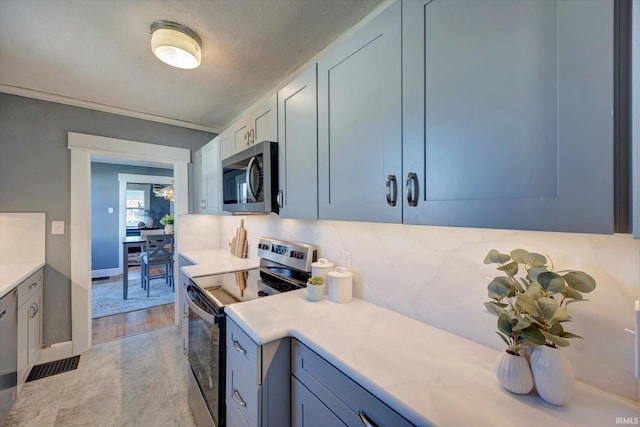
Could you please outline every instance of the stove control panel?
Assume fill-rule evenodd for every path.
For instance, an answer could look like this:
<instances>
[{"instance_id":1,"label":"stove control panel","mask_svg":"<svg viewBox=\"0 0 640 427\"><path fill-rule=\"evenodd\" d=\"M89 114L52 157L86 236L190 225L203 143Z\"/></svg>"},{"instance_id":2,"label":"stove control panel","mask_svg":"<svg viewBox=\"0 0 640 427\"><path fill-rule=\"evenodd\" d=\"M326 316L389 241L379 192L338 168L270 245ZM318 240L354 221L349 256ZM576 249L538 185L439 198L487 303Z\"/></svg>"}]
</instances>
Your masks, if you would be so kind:
<instances>
[{"instance_id":1,"label":"stove control panel","mask_svg":"<svg viewBox=\"0 0 640 427\"><path fill-rule=\"evenodd\" d=\"M277 262L302 271L311 271L311 263L316 261L318 257L318 248L314 245L304 243L287 241L270 238L261 238L258 244L258 249L257 253L259 257L272 261Z\"/></svg>"}]
</instances>

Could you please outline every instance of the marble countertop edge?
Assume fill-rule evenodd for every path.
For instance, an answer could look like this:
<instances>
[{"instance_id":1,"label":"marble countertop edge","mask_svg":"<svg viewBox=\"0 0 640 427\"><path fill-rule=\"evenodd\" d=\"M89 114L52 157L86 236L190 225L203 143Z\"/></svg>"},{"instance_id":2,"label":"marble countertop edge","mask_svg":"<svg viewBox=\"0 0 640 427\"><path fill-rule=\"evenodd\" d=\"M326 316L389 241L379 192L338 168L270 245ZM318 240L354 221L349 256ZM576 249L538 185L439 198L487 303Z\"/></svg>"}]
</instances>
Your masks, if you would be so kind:
<instances>
[{"instance_id":1,"label":"marble countertop edge","mask_svg":"<svg viewBox=\"0 0 640 427\"><path fill-rule=\"evenodd\" d=\"M0 299L6 295L19 285L19 284L45 265L44 261L39 262L38 261L25 263L0 265Z\"/></svg>"}]
</instances>

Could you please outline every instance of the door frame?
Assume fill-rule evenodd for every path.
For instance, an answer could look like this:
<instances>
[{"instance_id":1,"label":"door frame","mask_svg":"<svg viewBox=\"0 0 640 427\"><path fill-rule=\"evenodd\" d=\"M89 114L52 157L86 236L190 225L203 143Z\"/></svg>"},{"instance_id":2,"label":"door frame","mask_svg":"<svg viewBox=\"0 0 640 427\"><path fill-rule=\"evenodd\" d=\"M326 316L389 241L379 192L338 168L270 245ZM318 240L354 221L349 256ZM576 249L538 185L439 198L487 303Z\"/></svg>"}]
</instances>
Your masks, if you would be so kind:
<instances>
[{"instance_id":1,"label":"door frame","mask_svg":"<svg viewBox=\"0 0 640 427\"><path fill-rule=\"evenodd\" d=\"M71 294L72 333L71 352L73 356L90 349L92 341L91 300L91 162L92 156L102 156L114 158L173 164L175 229L178 234L180 227L179 215L188 213L189 200L188 181L188 165L191 159L191 151L187 149L105 137L72 132L68 132L68 148L71 152L70 207ZM179 323L180 295L176 291L175 316L177 326ZM175 253L179 252L178 244Z\"/></svg>"}]
</instances>

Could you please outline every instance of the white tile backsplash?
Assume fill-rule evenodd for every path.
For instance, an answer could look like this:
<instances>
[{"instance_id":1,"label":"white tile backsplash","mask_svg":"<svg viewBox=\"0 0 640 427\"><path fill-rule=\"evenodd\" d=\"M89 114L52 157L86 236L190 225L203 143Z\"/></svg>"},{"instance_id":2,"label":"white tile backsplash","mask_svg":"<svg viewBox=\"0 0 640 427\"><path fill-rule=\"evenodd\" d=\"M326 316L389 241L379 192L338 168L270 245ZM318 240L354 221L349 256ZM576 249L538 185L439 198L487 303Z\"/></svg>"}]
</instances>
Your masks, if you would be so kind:
<instances>
[{"instance_id":1,"label":"white tile backsplash","mask_svg":"<svg viewBox=\"0 0 640 427\"><path fill-rule=\"evenodd\" d=\"M573 365L578 379L635 400L639 399L639 384L634 374L634 338L624 332L625 328L634 329L634 302L638 297L638 243L628 234L604 235L498 230L329 221L309 221L282 219L274 215L237 217L231 216L209 217L219 222L219 239L216 244L224 249L234 235L240 219L244 217L249 243L249 258L255 258L258 238L267 236L317 244L321 249L322 256L338 264L341 260L343 250L351 250L354 275L354 294L366 300L497 349L503 348L503 343L495 333L496 318L483 309L484 277L498 275L493 266L484 265L483 260L487 252L493 248L506 252L518 248L548 254L554 262L556 269L568 268L587 271L597 280L597 289L586 297L591 301L572 304L568 309L574 320L565 328L585 338L572 340L569 348L563 349Z\"/></svg>"},{"instance_id":2,"label":"white tile backsplash","mask_svg":"<svg viewBox=\"0 0 640 427\"><path fill-rule=\"evenodd\" d=\"M27 262L45 263L46 219L45 213L0 213L0 265L6 265L19 264Z\"/></svg>"}]
</instances>

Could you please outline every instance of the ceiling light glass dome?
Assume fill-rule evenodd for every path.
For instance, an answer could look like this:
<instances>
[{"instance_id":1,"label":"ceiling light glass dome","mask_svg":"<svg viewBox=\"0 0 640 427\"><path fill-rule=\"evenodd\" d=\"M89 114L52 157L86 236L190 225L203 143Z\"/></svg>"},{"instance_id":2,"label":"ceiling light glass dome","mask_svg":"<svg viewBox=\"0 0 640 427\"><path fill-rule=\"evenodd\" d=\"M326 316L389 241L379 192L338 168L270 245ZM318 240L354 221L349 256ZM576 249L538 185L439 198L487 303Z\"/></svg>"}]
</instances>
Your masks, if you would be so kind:
<instances>
[{"instance_id":1,"label":"ceiling light glass dome","mask_svg":"<svg viewBox=\"0 0 640 427\"><path fill-rule=\"evenodd\" d=\"M155 22L151 25L151 45L153 54L162 61L172 66L183 69L190 69L197 68L201 62L201 41L198 35L190 29L175 22L159 20Z\"/></svg>"}]
</instances>

